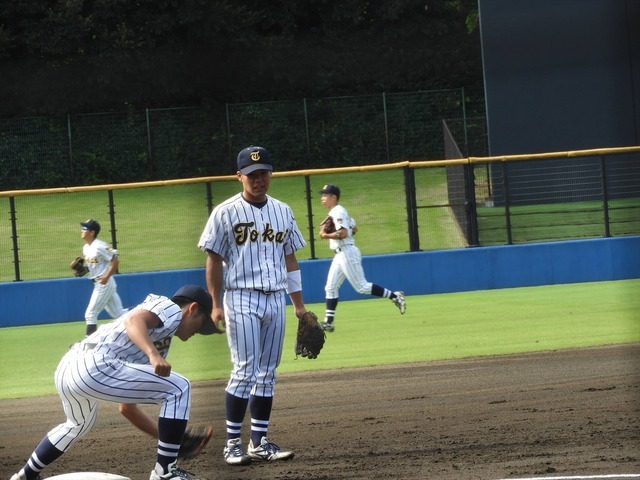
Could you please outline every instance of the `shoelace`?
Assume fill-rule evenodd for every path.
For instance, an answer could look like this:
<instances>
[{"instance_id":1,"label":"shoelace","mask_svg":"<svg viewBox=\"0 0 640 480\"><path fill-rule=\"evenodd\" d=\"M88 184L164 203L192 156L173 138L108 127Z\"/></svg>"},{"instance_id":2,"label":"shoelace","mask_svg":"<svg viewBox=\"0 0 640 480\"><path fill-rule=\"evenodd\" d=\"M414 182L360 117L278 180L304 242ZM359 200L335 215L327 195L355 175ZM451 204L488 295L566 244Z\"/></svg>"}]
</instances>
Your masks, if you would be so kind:
<instances>
[{"instance_id":1,"label":"shoelace","mask_svg":"<svg viewBox=\"0 0 640 480\"><path fill-rule=\"evenodd\" d=\"M230 448L229 453L230 456L240 456L244 455L244 452L241 445L239 444L235 444L234 446Z\"/></svg>"},{"instance_id":2,"label":"shoelace","mask_svg":"<svg viewBox=\"0 0 640 480\"><path fill-rule=\"evenodd\" d=\"M193 474L178 467L176 467L171 471L172 475L176 476L179 478L190 480L192 479L194 474Z\"/></svg>"},{"instance_id":3,"label":"shoelace","mask_svg":"<svg viewBox=\"0 0 640 480\"><path fill-rule=\"evenodd\" d=\"M268 452L270 454L274 454L279 453L280 449L276 444L269 442L265 442L265 443L261 445L264 451Z\"/></svg>"}]
</instances>

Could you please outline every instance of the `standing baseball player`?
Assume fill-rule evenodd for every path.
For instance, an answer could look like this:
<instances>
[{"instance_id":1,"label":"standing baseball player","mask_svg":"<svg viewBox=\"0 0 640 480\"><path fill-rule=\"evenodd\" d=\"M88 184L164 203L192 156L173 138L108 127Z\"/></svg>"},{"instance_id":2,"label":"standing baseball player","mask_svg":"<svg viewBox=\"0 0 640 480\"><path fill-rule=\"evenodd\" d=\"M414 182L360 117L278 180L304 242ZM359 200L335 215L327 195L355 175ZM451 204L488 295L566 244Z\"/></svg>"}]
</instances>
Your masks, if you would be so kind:
<instances>
[{"instance_id":1,"label":"standing baseball player","mask_svg":"<svg viewBox=\"0 0 640 480\"><path fill-rule=\"evenodd\" d=\"M81 222L82 231L81 236L85 243L83 247L84 264L89 269L88 276L95 285L87 308L85 312L86 332L87 337L97 330L97 317L105 308L112 318L118 318L126 312L117 291L117 285L113 276L118 270L119 264L118 253L105 242L97 238L101 228L97 220L90 219L85 222Z\"/></svg>"},{"instance_id":2,"label":"standing baseball player","mask_svg":"<svg viewBox=\"0 0 640 480\"><path fill-rule=\"evenodd\" d=\"M63 454L77 441L89 432L96 421L99 402L161 404L158 422L158 442L155 466L150 475L150 480L197 479L177 466L177 457L189 417L191 402L191 386L189 380L174 371L166 359L174 335L185 342L196 333L207 335L215 331L210 316L212 305L211 296L203 289L194 285L184 285L170 298L151 294L139 305L121 317L103 326L79 343L72 346L59 363L54 376L56 387L61 398L67 421L50 430L35 449L24 466L11 480L36 480L41 478L40 472Z\"/></svg>"},{"instance_id":3,"label":"standing baseball player","mask_svg":"<svg viewBox=\"0 0 640 480\"><path fill-rule=\"evenodd\" d=\"M306 313L302 297L301 275L295 253L306 244L288 205L267 195L272 177L273 165L268 151L258 146L251 146L240 151L237 157L237 177L243 186L243 191L221 203L212 212L197 246L207 253L206 268L207 287L213 298L212 318L216 324L225 324L233 366L226 389L226 424L227 442L222 454L229 465L245 465L254 460L275 461L293 458L294 452L283 450L267 439L277 374L276 370L281 360L285 329L286 292L290 297L298 319ZM247 451L242 446L241 429L248 406L251 418L251 430ZM224 287L223 306L220 298Z\"/></svg>"},{"instance_id":4,"label":"standing baseball player","mask_svg":"<svg viewBox=\"0 0 640 480\"><path fill-rule=\"evenodd\" d=\"M329 248L335 252L329 271L325 287L326 307L325 317L321 325L325 331L333 332L336 310L339 298L339 289L346 278L354 289L361 294L369 294L380 297L389 298L399 309L402 315L406 310L406 304L404 293L400 291L393 291L367 281L363 270L361 252L355 244L353 236L357 230L354 218L350 217L346 209L339 204L340 190L336 185L327 184L320 190L322 203L329 211L329 220L333 228L321 229L319 237L329 240Z\"/></svg>"}]
</instances>

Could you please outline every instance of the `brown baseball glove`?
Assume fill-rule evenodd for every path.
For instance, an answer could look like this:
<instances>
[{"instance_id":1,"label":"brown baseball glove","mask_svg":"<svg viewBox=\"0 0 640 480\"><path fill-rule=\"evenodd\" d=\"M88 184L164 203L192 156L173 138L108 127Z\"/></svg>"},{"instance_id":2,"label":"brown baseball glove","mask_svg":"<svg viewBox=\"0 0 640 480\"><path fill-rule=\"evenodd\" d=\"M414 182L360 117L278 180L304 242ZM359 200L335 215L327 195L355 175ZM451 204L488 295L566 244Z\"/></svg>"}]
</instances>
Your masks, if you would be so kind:
<instances>
[{"instance_id":1,"label":"brown baseball glove","mask_svg":"<svg viewBox=\"0 0 640 480\"><path fill-rule=\"evenodd\" d=\"M317 316L312 311L307 311L299 320L295 347L296 359L298 355L311 359L317 358L325 342L326 334L318 322Z\"/></svg>"},{"instance_id":2,"label":"brown baseball glove","mask_svg":"<svg viewBox=\"0 0 640 480\"><path fill-rule=\"evenodd\" d=\"M185 431L179 450L178 457L184 459L190 459L196 457L203 449L206 446L212 435L213 429L211 426L207 426L199 429L189 428Z\"/></svg>"},{"instance_id":3,"label":"brown baseball glove","mask_svg":"<svg viewBox=\"0 0 640 480\"><path fill-rule=\"evenodd\" d=\"M334 222L332 217L331 216L327 216L320 224L320 231L321 233L330 234L334 233L336 230Z\"/></svg>"},{"instance_id":4,"label":"brown baseball glove","mask_svg":"<svg viewBox=\"0 0 640 480\"><path fill-rule=\"evenodd\" d=\"M84 262L84 258L80 257L76 257L75 259L71 261L70 266L74 273L75 277L81 277L85 275L89 272L89 269L85 266Z\"/></svg>"}]
</instances>

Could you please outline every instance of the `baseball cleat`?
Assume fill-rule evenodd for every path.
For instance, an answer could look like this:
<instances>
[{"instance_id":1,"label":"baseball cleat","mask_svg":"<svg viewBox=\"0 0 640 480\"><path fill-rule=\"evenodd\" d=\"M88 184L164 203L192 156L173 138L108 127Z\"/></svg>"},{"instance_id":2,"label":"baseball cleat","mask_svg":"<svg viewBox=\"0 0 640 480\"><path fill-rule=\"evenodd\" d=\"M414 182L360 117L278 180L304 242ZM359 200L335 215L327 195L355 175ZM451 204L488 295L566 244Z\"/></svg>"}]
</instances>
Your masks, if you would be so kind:
<instances>
[{"instance_id":1,"label":"baseball cleat","mask_svg":"<svg viewBox=\"0 0 640 480\"><path fill-rule=\"evenodd\" d=\"M17 473L13 475L10 480L25 480L26 477L22 476L21 477L19 473ZM44 476L43 478L42 475L39 474L36 478L36 480L44 480Z\"/></svg>"},{"instance_id":2,"label":"baseball cleat","mask_svg":"<svg viewBox=\"0 0 640 480\"><path fill-rule=\"evenodd\" d=\"M199 477L178 467L175 462L169 466L169 472L162 475L157 473L155 469L151 472L150 476L150 480L203 480L202 477Z\"/></svg>"},{"instance_id":3,"label":"baseball cleat","mask_svg":"<svg viewBox=\"0 0 640 480\"><path fill-rule=\"evenodd\" d=\"M320 323L320 325L324 331L332 332L334 331L334 327L333 323L330 323L326 321L324 321Z\"/></svg>"},{"instance_id":4,"label":"baseball cleat","mask_svg":"<svg viewBox=\"0 0 640 480\"><path fill-rule=\"evenodd\" d=\"M227 464L232 465L247 465L251 463L251 458L244 450L242 446L240 438L228 440L223 452L224 458Z\"/></svg>"},{"instance_id":5,"label":"baseball cleat","mask_svg":"<svg viewBox=\"0 0 640 480\"><path fill-rule=\"evenodd\" d=\"M394 304L399 308L401 314L404 314L406 310L406 303L404 295L404 292L400 291L397 291L393 293L397 296L396 297L391 299Z\"/></svg>"},{"instance_id":6,"label":"baseball cleat","mask_svg":"<svg viewBox=\"0 0 640 480\"><path fill-rule=\"evenodd\" d=\"M288 451L283 451L275 444L268 441L266 437L262 437L260 445L254 448L251 440L248 449L248 454L252 459L268 461L287 460L294 458L294 452Z\"/></svg>"}]
</instances>

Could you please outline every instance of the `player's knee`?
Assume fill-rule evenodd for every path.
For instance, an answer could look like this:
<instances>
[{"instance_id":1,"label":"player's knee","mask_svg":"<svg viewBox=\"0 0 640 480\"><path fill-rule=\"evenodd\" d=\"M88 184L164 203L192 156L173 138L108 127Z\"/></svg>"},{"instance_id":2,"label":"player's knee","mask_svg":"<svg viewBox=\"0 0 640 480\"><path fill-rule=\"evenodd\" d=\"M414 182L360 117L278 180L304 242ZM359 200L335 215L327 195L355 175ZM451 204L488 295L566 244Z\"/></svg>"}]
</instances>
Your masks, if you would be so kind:
<instances>
[{"instance_id":1,"label":"player's knee","mask_svg":"<svg viewBox=\"0 0 640 480\"><path fill-rule=\"evenodd\" d=\"M325 298L338 298L338 290L333 287L327 286L325 289Z\"/></svg>"}]
</instances>

